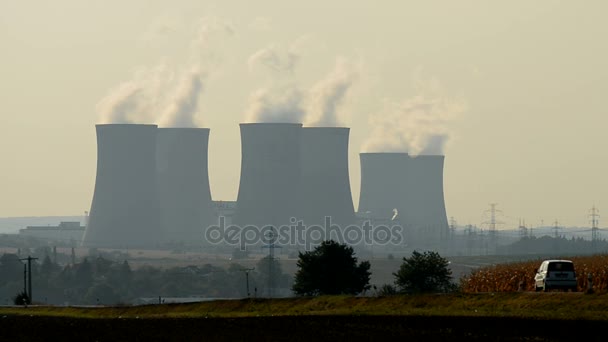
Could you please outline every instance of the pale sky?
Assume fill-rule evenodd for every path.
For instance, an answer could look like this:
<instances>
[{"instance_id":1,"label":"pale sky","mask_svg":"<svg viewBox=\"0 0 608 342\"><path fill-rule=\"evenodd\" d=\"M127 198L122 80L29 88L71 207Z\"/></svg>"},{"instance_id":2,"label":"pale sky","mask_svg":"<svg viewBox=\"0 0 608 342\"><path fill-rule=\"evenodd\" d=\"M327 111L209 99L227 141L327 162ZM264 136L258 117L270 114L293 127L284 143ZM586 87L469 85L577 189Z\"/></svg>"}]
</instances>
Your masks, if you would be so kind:
<instances>
[{"instance_id":1,"label":"pale sky","mask_svg":"<svg viewBox=\"0 0 608 342\"><path fill-rule=\"evenodd\" d=\"M239 124L256 115L253 103L267 96L278 101L297 102L301 95L305 116L321 108L313 100L333 86L343 86L333 120L351 129L349 158L352 193L357 207L360 183L359 153L365 148L386 143L395 151L404 140L414 154L432 134L447 137L445 148L444 189L447 213L459 223L480 225L486 220L490 202L498 204L506 228L513 228L521 218L531 225L587 226L592 205L608 213L608 155L603 149L608 117L606 98L608 91L608 1L367 1L319 0L297 1L184 1L83 1L79 0L31 1L3 0L0 4L0 216L80 215L90 208L95 181L96 161L95 124L103 121L103 111L124 85L142 87L138 110L128 114L139 123L157 123L174 97L179 99L181 81L193 72L202 78L193 120L196 126L210 128L209 170L212 195L215 200L236 200L240 169Z\"/></svg>"}]
</instances>

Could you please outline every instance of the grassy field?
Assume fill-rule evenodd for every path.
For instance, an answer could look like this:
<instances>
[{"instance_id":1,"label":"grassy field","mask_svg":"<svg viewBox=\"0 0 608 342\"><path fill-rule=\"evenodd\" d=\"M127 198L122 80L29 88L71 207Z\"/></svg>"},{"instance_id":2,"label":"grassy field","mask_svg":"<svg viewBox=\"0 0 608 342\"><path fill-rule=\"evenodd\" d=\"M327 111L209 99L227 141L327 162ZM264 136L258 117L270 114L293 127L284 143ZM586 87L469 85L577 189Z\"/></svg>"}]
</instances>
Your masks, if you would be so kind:
<instances>
[{"instance_id":1,"label":"grassy field","mask_svg":"<svg viewBox=\"0 0 608 342\"><path fill-rule=\"evenodd\" d=\"M553 292L547 293L522 292L516 293L446 294L405 295L381 297L326 296L307 298L262 299L219 300L199 303L129 306L103 307L69 307L53 306L5 307L0 308L0 315L52 316L90 318L187 318L214 317L223 318L268 316L333 315L388 315L447 316L471 316L512 317L540 319L599 320L608 321L608 294L591 294Z\"/></svg>"},{"instance_id":2,"label":"grassy field","mask_svg":"<svg viewBox=\"0 0 608 342\"><path fill-rule=\"evenodd\" d=\"M112 307L57 307L41 306L0 308L0 340L20 341L45 340L112 341L186 341L207 340L220 341L243 340L259 341L350 340L374 340L402 338L441 340L452 338L472 340L508 340L555 341L577 338L583 331L596 332L608 329L608 294L518 292L514 293L451 294L374 297L327 296L311 298L219 300L199 303ZM603 340L600 333L588 339Z\"/></svg>"}]
</instances>

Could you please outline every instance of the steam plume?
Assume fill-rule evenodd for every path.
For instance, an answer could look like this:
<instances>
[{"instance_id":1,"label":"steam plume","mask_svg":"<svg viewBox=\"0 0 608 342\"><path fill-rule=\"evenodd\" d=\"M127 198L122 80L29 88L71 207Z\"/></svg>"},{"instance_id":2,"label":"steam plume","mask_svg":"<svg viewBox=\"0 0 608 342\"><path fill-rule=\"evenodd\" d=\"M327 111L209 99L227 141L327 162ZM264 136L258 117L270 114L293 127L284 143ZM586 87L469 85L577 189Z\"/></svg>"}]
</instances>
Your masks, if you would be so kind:
<instances>
[{"instance_id":1,"label":"steam plume","mask_svg":"<svg viewBox=\"0 0 608 342\"><path fill-rule=\"evenodd\" d=\"M344 59L338 59L335 64L334 68L326 77L313 86L310 92L309 105L309 111L307 116L306 125L311 126L340 126L342 123L337 112L338 108L342 103L349 90L357 77L357 73L354 67Z\"/></svg>"},{"instance_id":2,"label":"steam plume","mask_svg":"<svg viewBox=\"0 0 608 342\"><path fill-rule=\"evenodd\" d=\"M202 74L197 71L192 71L184 75L180 83L167 108L163 114L159 122L159 126L168 127L196 127L195 121L195 117L198 111L199 98L203 89Z\"/></svg>"},{"instance_id":3,"label":"steam plume","mask_svg":"<svg viewBox=\"0 0 608 342\"><path fill-rule=\"evenodd\" d=\"M199 98L203 89L203 84L206 74L202 72L189 70L203 70L203 64L207 65L204 70L217 69L217 62L221 59L212 47L226 36L234 35L234 31L231 25L213 17L202 19L193 35L187 53L187 72L181 73L177 66L171 66L165 60L154 67L139 67L133 75L132 79L123 83L110 91L97 105L97 109L101 123L144 123L158 121L160 125L186 127L195 127L195 115L199 112ZM181 74L180 80L176 83L176 77Z\"/></svg>"},{"instance_id":4,"label":"steam plume","mask_svg":"<svg viewBox=\"0 0 608 342\"><path fill-rule=\"evenodd\" d=\"M250 71L254 70L256 66L260 65L273 72L271 80L272 85L258 89L251 94L246 112L246 121L251 122L266 122L301 123L304 117L305 112L303 108L304 97L304 93L300 90L292 79L299 56L296 52L295 44L284 54L280 54L274 46L262 49L251 55L247 62Z\"/></svg>"},{"instance_id":5,"label":"steam plume","mask_svg":"<svg viewBox=\"0 0 608 342\"><path fill-rule=\"evenodd\" d=\"M304 111L302 107L303 94L294 85L288 85L271 89L263 88L256 91L251 95L249 102L249 108L245 119L249 122L299 123L301 123L304 116Z\"/></svg>"},{"instance_id":6,"label":"steam plume","mask_svg":"<svg viewBox=\"0 0 608 342\"><path fill-rule=\"evenodd\" d=\"M448 124L466 110L467 106L466 101L459 99L450 99L437 95L420 94L398 103L386 102L385 110L370 117L370 124L373 128L370 136L361 149L365 152L408 152L413 155L420 154L429 154L434 155L443 154L444 146L450 135Z\"/></svg>"}]
</instances>

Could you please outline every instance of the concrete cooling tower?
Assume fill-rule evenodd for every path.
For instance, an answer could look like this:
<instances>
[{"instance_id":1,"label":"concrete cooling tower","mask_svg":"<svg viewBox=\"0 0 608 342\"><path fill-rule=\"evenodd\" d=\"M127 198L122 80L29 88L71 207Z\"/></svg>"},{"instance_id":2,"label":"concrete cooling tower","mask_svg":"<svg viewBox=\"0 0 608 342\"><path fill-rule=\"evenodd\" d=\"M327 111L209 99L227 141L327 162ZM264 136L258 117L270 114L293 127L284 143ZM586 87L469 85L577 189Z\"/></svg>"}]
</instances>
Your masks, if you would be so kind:
<instances>
[{"instance_id":1,"label":"concrete cooling tower","mask_svg":"<svg viewBox=\"0 0 608 342\"><path fill-rule=\"evenodd\" d=\"M319 127L306 127L302 129L301 154L301 185L300 196L301 202L300 207L301 217L305 225L324 225L325 216L331 217L331 222L338 225L343 229L348 225L356 223L349 176L348 157L349 128Z\"/></svg>"},{"instance_id":2,"label":"concrete cooling tower","mask_svg":"<svg viewBox=\"0 0 608 342\"><path fill-rule=\"evenodd\" d=\"M208 172L208 145L210 129L205 128L159 128L157 139L157 157L156 161L157 183L157 188L161 211L161 219L164 241L194 246L204 245L204 232L207 227L216 222L212 204Z\"/></svg>"},{"instance_id":3,"label":"concrete cooling tower","mask_svg":"<svg viewBox=\"0 0 608 342\"><path fill-rule=\"evenodd\" d=\"M444 156L436 155L424 155L411 157L406 153L361 153L361 190L358 211L361 216L373 218L379 220L386 220L392 218L394 208L398 211L397 221L411 231L417 233L422 238L438 238L447 233L448 227L443 190L443 168Z\"/></svg>"},{"instance_id":4,"label":"concrete cooling tower","mask_svg":"<svg viewBox=\"0 0 608 342\"><path fill-rule=\"evenodd\" d=\"M88 222L83 239L83 246L92 247L126 248L139 247L155 247L161 241L159 219L159 204L156 191L156 148L157 126L136 124L96 124L97 144L97 169L94 193Z\"/></svg>"},{"instance_id":5,"label":"concrete cooling tower","mask_svg":"<svg viewBox=\"0 0 608 342\"><path fill-rule=\"evenodd\" d=\"M407 153L360 153L361 172L360 195L358 209L359 215L364 217L373 218L377 220L390 220L394 214L394 209L398 209L398 216L400 219L409 216L407 200L405 189L406 176L409 168L410 158Z\"/></svg>"},{"instance_id":6,"label":"concrete cooling tower","mask_svg":"<svg viewBox=\"0 0 608 342\"><path fill-rule=\"evenodd\" d=\"M440 155L420 155L410 158L405 192L407 196L409 217L407 222L414 227L419 228L432 233L435 236L446 237L449 228L448 224L444 199L443 180L444 156Z\"/></svg>"},{"instance_id":7,"label":"concrete cooling tower","mask_svg":"<svg viewBox=\"0 0 608 342\"><path fill-rule=\"evenodd\" d=\"M236 211L234 222L242 227L246 225L255 225L261 227L265 225L272 225L277 226L290 224L290 218L297 216L299 182L300 178L300 150L301 124L283 123L250 123L240 124L241 138L241 169Z\"/></svg>"}]
</instances>

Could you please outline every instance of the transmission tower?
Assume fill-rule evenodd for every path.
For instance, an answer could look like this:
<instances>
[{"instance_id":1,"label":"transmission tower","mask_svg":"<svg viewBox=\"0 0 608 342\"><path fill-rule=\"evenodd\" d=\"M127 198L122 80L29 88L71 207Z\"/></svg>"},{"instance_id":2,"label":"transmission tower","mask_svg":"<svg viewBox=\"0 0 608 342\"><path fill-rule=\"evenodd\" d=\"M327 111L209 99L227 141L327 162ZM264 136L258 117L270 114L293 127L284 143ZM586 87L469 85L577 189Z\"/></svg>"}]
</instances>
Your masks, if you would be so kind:
<instances>
[{"instance_id":1,"label":"transmission tower","mask_svg":"<svg viewBox=\"0 0 608 342\"><path fill-rule=\"evenodd\" d=\"M273 272L274 250L277 248L281 248L281 246L277 246L275 243L278 236L275 232L274 227L269 231L265 235L268 241L268 244L262 246L262 248L268 248L269 253L268 256L268 297L271 298L274 296L274 285Z\"/></svg>"},{"instance_id":2,"label":"transmission tower","mask_svg":"<svg viewBox=\"0 0 608 342\"><path fill-rule=\"evenodd\" d=\"M592 247L594 251L596 251L597 243L599 242L600 238L599 229L598 227L599 211L594 205L591 210L590 214L592 227L591 232L592 230Z\"/></svg>"},{"instance_id":3,"label":"transmission tower","mask_svg":"<svg viewBox=\"0 0 608 342\"><path fill-rule=\"evenodd\" d=\"M488 221L484 222L484 223L489 225L488 234L489 240L492 245L496 245L496 232L497 234L496 228L498 224L502 224L502 222L498 222L496 218L497 213L502 213L502 211L496 209L497 203L491 203L490 205L490 209L485 211L490 213L490 221Z\"/></svg>"},{"instance_id":4,"label":"transmission tower","mask_svg":"<svg viewBox=\"0 0 608 342\"><path fill-rule=\"evenodd\" d=\"M525 220L520 219L519 222L519 231L520 239L524 239L528 237L528 228L526 227Z\"/></svg>"},{"instance_id":5,"label":"transmission tower","mask_svg":"<svg viewBox=\"0 0 608 342\"><path fill-rule=\"evenodd\" d=\"M557 238L559 237L559 233L560 229L559 223L556 218L555 222L554 220L554 225L552 229L553 229L554 233L554 237Z\"/></svg>"}]
</instances>

